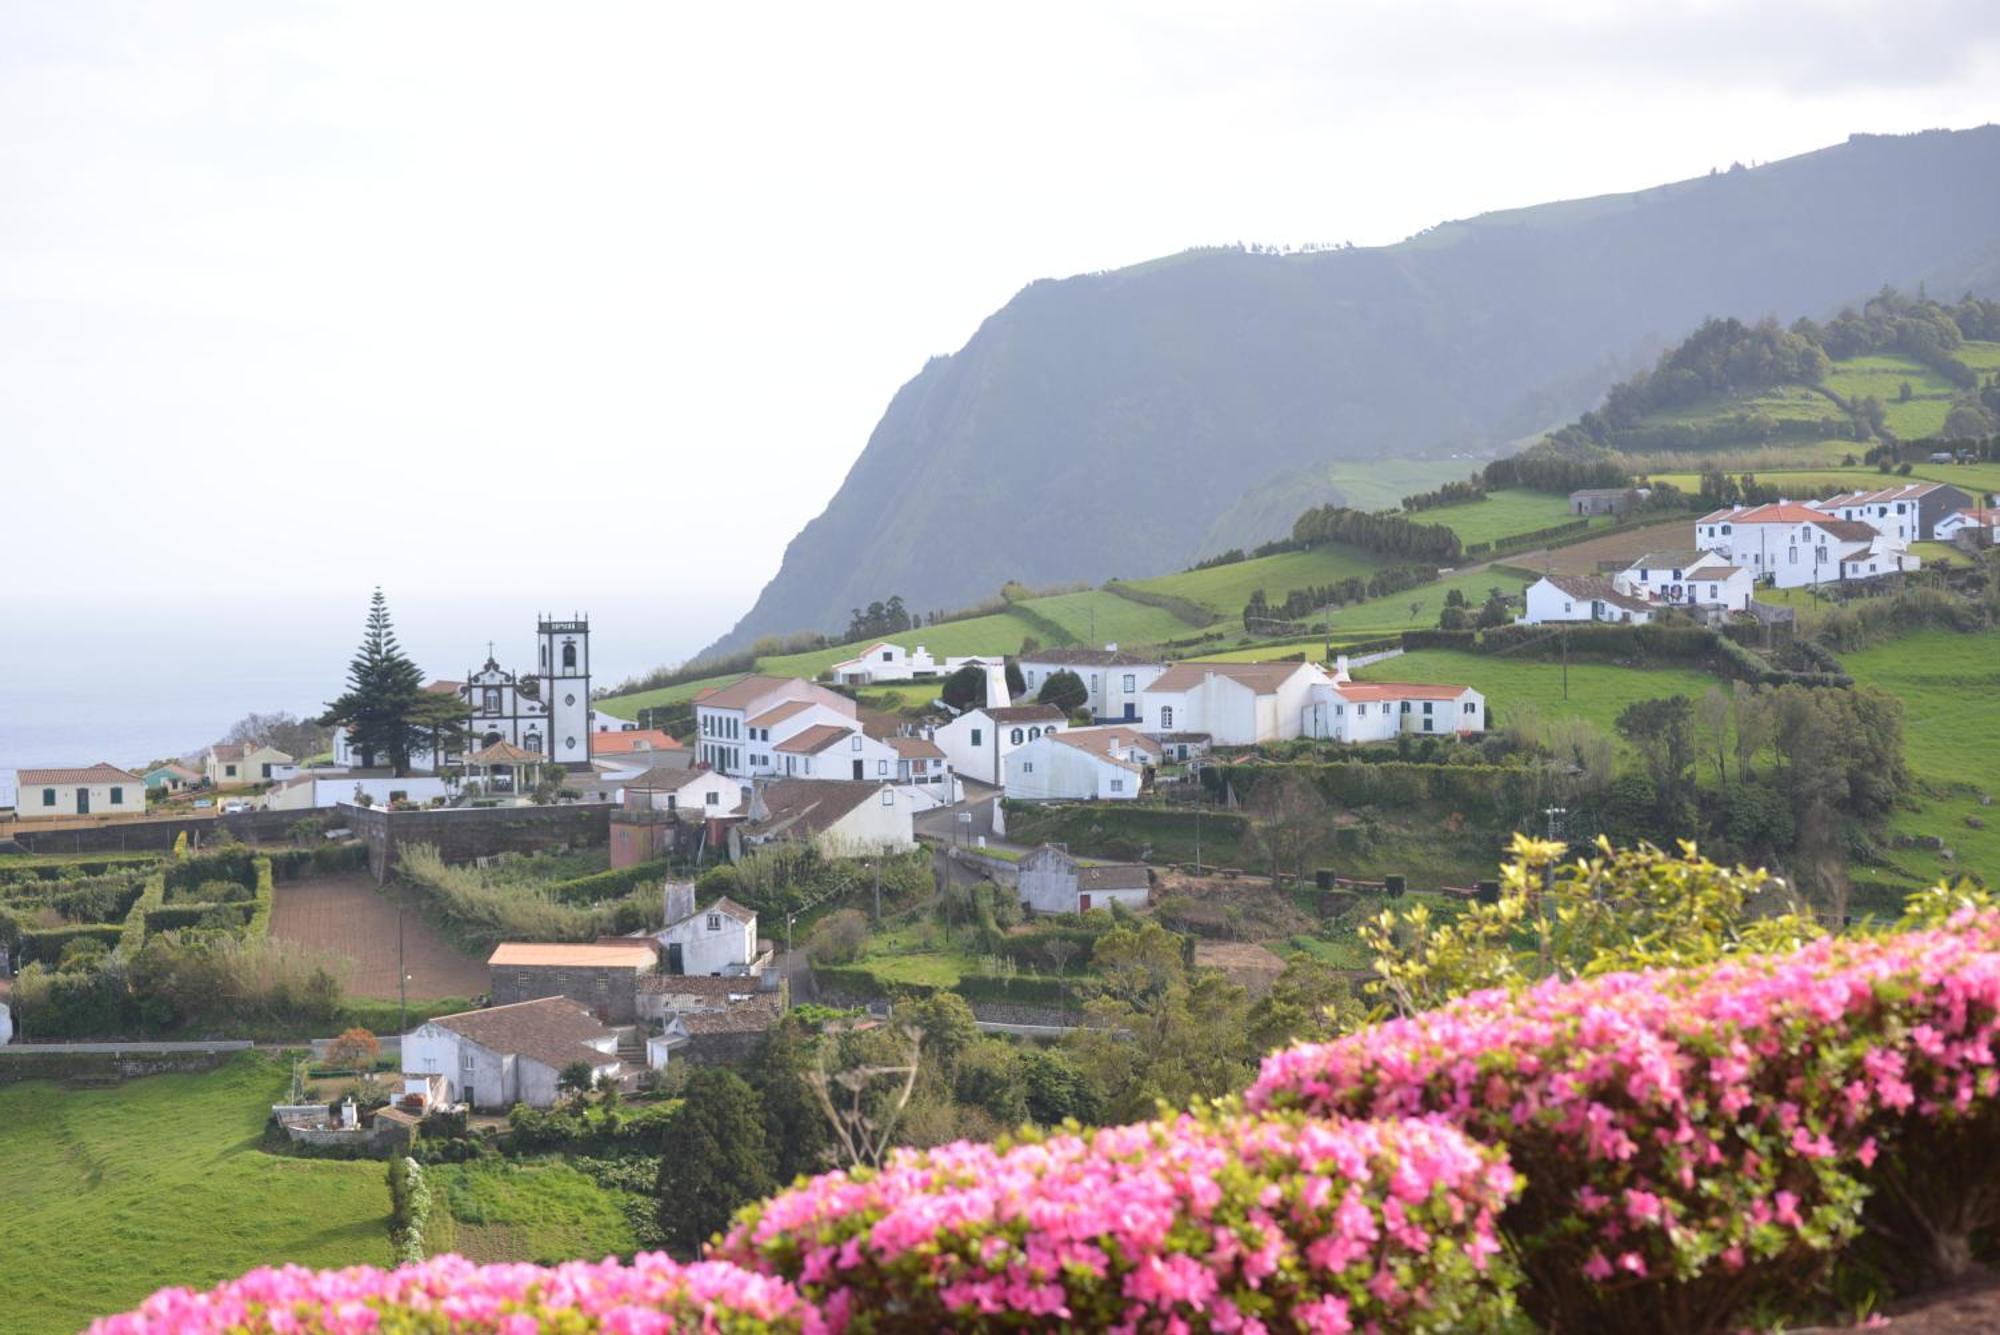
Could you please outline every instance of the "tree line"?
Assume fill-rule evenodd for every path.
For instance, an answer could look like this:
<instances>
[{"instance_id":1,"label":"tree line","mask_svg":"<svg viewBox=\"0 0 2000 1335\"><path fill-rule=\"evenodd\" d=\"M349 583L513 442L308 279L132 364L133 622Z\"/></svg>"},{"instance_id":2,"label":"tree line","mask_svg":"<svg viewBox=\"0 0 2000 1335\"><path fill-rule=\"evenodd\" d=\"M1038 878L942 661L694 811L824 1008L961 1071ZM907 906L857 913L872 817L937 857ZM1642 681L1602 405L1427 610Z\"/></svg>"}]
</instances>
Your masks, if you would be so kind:
<instances>
[{"instance_id":1,"label":"tree line","mask_svg":"<svg viewBox=\"0 0 2000 1335\"><path fill-rule=\"evenodd\" d=\"M1396 514L1365 512L1338 505L1324 505L1307 510L1293 523L1292 540L1307 549L1330 541L1386 555L1417 558L1439 564L1449 564L1461 559L1463 548L1457 533L1445 525L1418 523Z\"/></svg>"}]
</instances>

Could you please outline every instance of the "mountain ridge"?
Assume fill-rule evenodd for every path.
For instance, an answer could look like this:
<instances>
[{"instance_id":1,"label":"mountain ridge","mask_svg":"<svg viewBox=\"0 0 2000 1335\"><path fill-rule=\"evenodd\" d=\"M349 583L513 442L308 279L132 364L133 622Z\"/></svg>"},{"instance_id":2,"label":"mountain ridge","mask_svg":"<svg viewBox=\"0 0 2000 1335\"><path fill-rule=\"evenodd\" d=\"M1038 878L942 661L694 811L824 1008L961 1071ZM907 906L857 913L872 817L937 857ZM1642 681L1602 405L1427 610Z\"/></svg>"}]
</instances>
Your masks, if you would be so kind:
<instances>
[{"instance_id":1,"label":"mountain ridge","mask_svg":"<svg viewBox=\"0 0 2000 1335\"><path fill-rule=\"evenodd\" d=\"M737 648L764 634L841 625L851 607L898 592L915 607L964 604L1013 578L1032 583L1148 576L1197 558L1225 515L1249 494L1338 461L1479 454L1583 410L1639 356L1719 310L1818 314L1883 285L1989 285L2000 275L2000 126L1902 136L1865 136L1766 166L1446 222L1391 246L1282 254L1197 249L1106 272L1032 281L982 323L958 352L933 358L899 389L828 506L790 542L780 569L739 623L706 652Z\"/></svg>"}]
</instances>

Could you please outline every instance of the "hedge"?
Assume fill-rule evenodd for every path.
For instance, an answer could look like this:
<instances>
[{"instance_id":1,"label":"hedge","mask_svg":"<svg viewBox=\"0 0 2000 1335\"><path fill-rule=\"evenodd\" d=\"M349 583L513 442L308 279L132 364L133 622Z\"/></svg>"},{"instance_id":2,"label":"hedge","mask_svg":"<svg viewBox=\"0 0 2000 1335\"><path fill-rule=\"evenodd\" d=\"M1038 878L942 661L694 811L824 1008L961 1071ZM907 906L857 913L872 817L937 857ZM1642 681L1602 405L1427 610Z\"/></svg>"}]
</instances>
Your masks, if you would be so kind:
<instances>
[{"instance_id":1,"label":"hedge","mask_svg":"<svg viewBox=\"0 0 2000 1335\"><path fill-rule=\"evenodd\" d=\"M1401 647L1408 651L1428 649L1441 649L1472 653L1477 648L1477 632L1470 630L1448 630L1431 628L1405 631L1400 638Z\"/></svg>"},{"instance_id":2,"label":"hedge","mask_svg":"<svg viewBox=\"0 0 2000 1335\"><path fill-rule=\"evenodd\" d=\"M1260 784L1286 776L1304 778L1327 802L1342 806L1406 806L1427 802L1448 806L1477 819L1494 818L1511 811L1525 789L1522 771L1516 767L1481 764L1428 764L1399 760L1376 763L1291 763L1212 766L1210 771L1232 786L1240 798L1247 799Z\"/></svg>"},{"instance_id":3,"label":"hedge","mask_svg":"<svg viewBox=\"0 0 2000 1335\"><path fill-rule=\"evenodd\" d=\"M176 904L149 910L145 916L145 928L147 936L173 930L186 930L200 926L211 914L220 914L230 920L230 930L241 931L245 923L247 905L230 902L224 903Z\"/></svg>"},{"instance_id":4,"label":"hedge","mask_svg":"<svg viewBox=\"0 0 2000 1335\"><path fill-rule=\"evenodd\" d=\"M671 872L672 865L668 860L660 859L552 883L544 888L550 898L565 904L588 905L621 898L642 885L663 882Z\"/></svg>"},{"instance_id":5,"label":"hedge","mask_svg":"<svg viewBox=\"0 0 2000 1335\"><path fill-rule=\"evenodd\" d=\"M269 857L259 857L256 861L256 883L252 906L247 918L245 934L250 940L267 936L271 916L274 906L274 886L275 876L272 861Z\"/></svg>"},{"instance_id":6,"label":"hedge","mask_svg":"<svg viewBox=\"0 0 2000 1335\"><path fill-rule=\"evenodd\" d=\"M107 950L116 948L125 929L123 924L80 924L54 928L29 928L20 933L21 963L39 962L53 968L59 963L63 951L72 941L91 940L102 942Z\"/></svg>"},{"instance_id":7,"label":"hedge","mask_svg":"<svg viewBox=\"0 0 2000 1335\"><path fill-rule=\"evenodd\" d=\"M862 998L922 998L951 991L970 1001L1011 1002L1026 1004L1056 1004L1075 999L1080 978L1065 980L1034 975L1007 976L978 973L964 973L956 984L948 986L883 979L865 965L835 966L813 965L814 980L820 988Z\"/></svg>"},{"instance_id":8,"label":"hedge","mask_svg":"<svg viewBox=\"0 0 2000 1335\"><path fill-rule=\"evenodd\" d=\"M1106 581L1103 588L1118 597L1165 611L1191 627L1200 628L1213 624L1220 619L1213 610L1189 598L1144 590L1119 580Z\"/></svg>"},{"instance_id":9,"label":"hedge","mask_svg":"<svg viewBox=\"0 0 2000 1335\"><path fill-rule=\"evenodd\" d=\"M148 879L142 892L129 911L121 930L119 944L120 952L128 958L134 955L143 947L148 927L148 915L162 907L165 891L166 879L164 873L157 873Z\"/></svg>"},{"instance_id":10,"label":"hedge","mask_svg":"<svg viewBox=\"0 0 2000 1335\"><path fill-rule=\"evenodd\" d=\"M228 880L247 888L255 887L256 879L255 859L259 856L248 847L233 846L194 855L170 863L165 873L167 890L193 889L210 880Z\"/></svg>"}]
</instances>

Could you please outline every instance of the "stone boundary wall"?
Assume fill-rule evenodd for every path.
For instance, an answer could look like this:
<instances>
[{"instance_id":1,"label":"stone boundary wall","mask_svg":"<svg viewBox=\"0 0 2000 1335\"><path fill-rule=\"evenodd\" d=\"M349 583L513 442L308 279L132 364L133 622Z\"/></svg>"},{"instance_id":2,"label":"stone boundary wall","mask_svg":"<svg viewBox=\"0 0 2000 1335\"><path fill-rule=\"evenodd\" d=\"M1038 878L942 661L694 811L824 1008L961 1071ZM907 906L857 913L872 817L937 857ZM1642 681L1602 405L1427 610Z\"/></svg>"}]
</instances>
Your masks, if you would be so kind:
<instances>
[{"instance_id":1,"label":"stone boundary wall","mask_svg":"<svg viewBox=\"0 0 2000 1335\"><path fill-rule=\"evenodd\" d=\"M224 833L245 844L288 841L292 825L315 814L307 811L270 811L260 810L228 815L189 815L169 818L106 822L100 825L70 829L35 830L30 822L15 825L11 839L33 855L171 850L178 835L186 831L192 844L210 845Z\"/></svg>"},{"instance_id":2,"label":"stone boundary wall","mask_svg":"<svg viewBox=\"0 0 2000 1335\"><path fill-rule=\"evenodd\" d=\"M436 846L446 863L464 863L495 854L536 852L563 846L592 846L607 843L612 803L596 803L511 807L430 809L400 812L342 804L337 807L338 823L350 829L368 847L369 869L378 882L385 882L395 865L397 848L408 843L427 843Z\"/></svg>"},{"instance_id":3,"label":"stone boundary wall","mask_svg":"<svg viewBox=\"0 0 2000 1335\"><path fill-rule=\"evenodd\" d=\"M157 1074L207 1072L232 1060L234 1050L150 1052L129 1050L86 1052L45 1052L37 1045L0 1047L0 1085L27 1080L52 1080L94 1084L122 1081Z\"/></svg>"}]
</instances>

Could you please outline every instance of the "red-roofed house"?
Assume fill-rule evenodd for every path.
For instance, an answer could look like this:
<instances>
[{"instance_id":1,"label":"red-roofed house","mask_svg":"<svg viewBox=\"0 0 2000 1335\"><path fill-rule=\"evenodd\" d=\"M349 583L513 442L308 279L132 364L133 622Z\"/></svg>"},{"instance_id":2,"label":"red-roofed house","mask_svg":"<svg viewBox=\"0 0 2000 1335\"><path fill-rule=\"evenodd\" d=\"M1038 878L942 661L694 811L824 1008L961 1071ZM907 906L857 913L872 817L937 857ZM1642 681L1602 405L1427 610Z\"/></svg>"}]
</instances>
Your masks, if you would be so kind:
<instances>
[{"instance_id":1,"label":"red-roofed house","mask_svg":"<svg viewBox=\"0 0 2000 1335\"><path fill-rule=\"evenodd\" d=\"M1720 553L1736 566L1748 569L1753 580L1767 580L1781 588L1803 587L1919 569L1921 562L1906 552L1907 539L1882 534L1869 522L1839 518L1811 506L1788 501L1709 514L1696 522L1697 543L1705 550Z\"/></svg>"},{"instance_id":2,"label":"red-roofed house","mask_svg":"<svg viewBox=\"0 0 2000 1335\"><path fill-rule=\"evenodd\" d=\"M1314 688L1306 713L1305 735L1344 742L1366 742L1392 740L1400 734L1443 735L1483 732L1487 718L1484 694L1466 685L1354 681L1339 669L1330 683Z\"/></svg>"},{"instance_id":3,"label":"red-roofed house","mask_svg":"<svg viewBox=\"0 0 2000 1335\"><path fill-rule=\"evenodd\" d=\"M146 810L146 785L141 777L104 762L85 767L69 768L24 768L16 771L16 818L22 820L65 818L90 815L139 815Z\"/></svg>"},{"instance_id":4,"label":"red-roofed house","mask_svg":"<svg viewBox=\"0 0 2000 1335\"><path fill-rule=\"evenodd\" d=\"M2000 508L1968 507L1951 512L1935 524L1934 533L1937 539L1943 541L1955 540L1961 532L1983 533L1988 543L2000 541Z\"/></svg>"},{"instance_id":5,"label":"red-roofed house","mask_svg":"<svg viewBox=\"0 0 2000 1335\"><path fill-rule=\"evenodd\" d=\"M698 760L723 774L742 779L784 774L783 757L777 748L804 731L821 726L856 727L857 708L854 701L802 678L782 678L753 674L725 686L702 692L694 698Z\"/></svg>"},{"instance_id":6,"label":"red-roofed house","mask_svg":"<svg viewBox=\"0 0 2000 1335\"><path fill-rule=\"evenodd\" d=\"M680 751L685 749L683 744L664 731L657 729L594 730L588 738L592 758L617 759L657 751Z\"/></svg>"}]
</instances>

